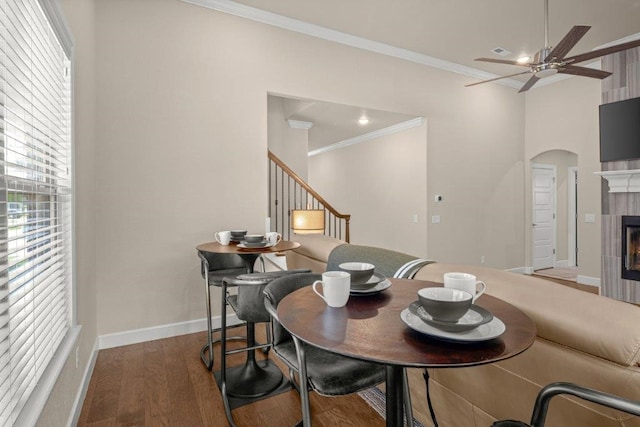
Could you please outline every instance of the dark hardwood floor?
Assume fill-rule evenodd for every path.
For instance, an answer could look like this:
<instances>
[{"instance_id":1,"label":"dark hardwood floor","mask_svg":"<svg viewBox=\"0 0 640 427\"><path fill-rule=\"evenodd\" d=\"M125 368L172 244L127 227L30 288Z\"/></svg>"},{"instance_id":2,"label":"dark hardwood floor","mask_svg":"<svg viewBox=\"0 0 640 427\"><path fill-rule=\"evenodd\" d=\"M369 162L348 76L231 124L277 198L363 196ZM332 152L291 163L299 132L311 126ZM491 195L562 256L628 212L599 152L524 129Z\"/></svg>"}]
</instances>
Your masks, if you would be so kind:
<instances>
[{"instance_id":1,"label":"dark hardwood floor","mask_svg":"<svg viewBox=\"0 0 640 427\"><path fill-rule=\"evenodd\" d=\"M79 420L79 426L227 426L227 422L219 390L212 375L200 360L199 351L206 338L206 333L202 332L110 349L100 350ZM312 412L314 425L323 426L384 426L384 420L357 394L330 398L311 393ZM294 390L235 409L233 415L238 426L293 426L301 419L300 402L297 392ZM234 355L236 365L244 360L242 355ZM270 359L280 362L273 354ZM284 373L288 372L284 366L280 365ZM265 330L259 326L258 331Z\"/></svg>"}]
</instances>

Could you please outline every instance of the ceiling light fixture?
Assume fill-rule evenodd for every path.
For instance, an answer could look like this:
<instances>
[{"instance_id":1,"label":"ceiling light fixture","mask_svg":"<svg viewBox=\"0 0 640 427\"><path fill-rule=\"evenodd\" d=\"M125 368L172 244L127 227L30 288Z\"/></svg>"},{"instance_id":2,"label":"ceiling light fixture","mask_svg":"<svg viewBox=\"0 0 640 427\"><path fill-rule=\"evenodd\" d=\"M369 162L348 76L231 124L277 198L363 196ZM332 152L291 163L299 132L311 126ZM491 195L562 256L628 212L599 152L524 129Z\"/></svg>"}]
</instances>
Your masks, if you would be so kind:
<instances>
[{"instance_id":1,"label":"ceiling light fixture","mask_svg":"<svg viewBox=\"0 0 640 427\"><path fill-rule=\"evenodd\" d=\"M369 119L367 117L363 116L358 121L359 124L362 125L367 125L369 123Z\"/></svg>"},{"instance_id":2,"label":"ceiling light fixture","mask_svg":"<svg viewBox=\"0 0 640 427\"><path fill-rule=\"evenodd\" d=\"M518 58L517 58L516 62L523 64L527 63L530 59L530 57L525 55Z\"/></svg>"}]
</instances>

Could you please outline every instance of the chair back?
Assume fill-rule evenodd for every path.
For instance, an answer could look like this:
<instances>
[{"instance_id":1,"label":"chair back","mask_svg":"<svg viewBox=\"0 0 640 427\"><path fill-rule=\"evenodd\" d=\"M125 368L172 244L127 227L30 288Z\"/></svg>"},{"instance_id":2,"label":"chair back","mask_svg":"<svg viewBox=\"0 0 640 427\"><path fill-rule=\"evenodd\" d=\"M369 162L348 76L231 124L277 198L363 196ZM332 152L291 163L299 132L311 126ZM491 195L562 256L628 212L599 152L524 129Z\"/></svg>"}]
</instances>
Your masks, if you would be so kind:
<instances>
[{"instance_id":1,"label":"chair back","mask_svg":"<svg viewBox=\"0 0 640 427\"><path fill-rule=\"evenodd\" d=\"M241 268L245 269L245 263L239 255L233 254L222 254L199 251L199 255L203 262L201 262L201 274L204 279L205 275L205 260L208 265L209 272L220 270L228 270Z\"/></svg>"},{"instance_id":2,"label":"chair back","mask_svg":"<svg viewBox=\"0 0 640 427\"><path fill-rule=\"evenodd\" d=\"M278 322L277 313L277 307L280 301L287 295L296 290L306 286L310 286L313 282L322 278L322 274L308 273L301 273L282 277L274 280L264 288L264 293L265 297L264 302L265 307L273 319L273 344L276 348L278 344L291 340L291 336L287 330Z\"/></svg>"},{"instance_id":3,"label":"chair back","mask_svg":"<svg viewBox=\"0 0 640 427\"><path fill-rule=\"evenodd\" d=\"M393 277L396 272L404 265L413 260L417 259L418 257L399 252L377 247L347 244L343 244L333 249L329 255L327 263L327 271L332 271L339 270L339 264L353 261L370 263L375 265L375 272L383 275L387 277Z\"/></svg>"}]
</instances>

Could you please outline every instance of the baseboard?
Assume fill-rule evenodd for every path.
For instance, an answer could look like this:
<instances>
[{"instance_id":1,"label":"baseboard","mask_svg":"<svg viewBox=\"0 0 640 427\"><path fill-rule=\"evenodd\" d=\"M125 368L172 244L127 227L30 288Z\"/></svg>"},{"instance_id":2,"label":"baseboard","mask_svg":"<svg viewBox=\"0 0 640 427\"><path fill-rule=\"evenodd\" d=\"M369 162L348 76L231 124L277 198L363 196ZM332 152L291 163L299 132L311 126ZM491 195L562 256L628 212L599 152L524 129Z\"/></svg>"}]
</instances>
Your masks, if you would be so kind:
<instances>
[{"instance_id":1,"label":"baseboard","mask_svg":"<svg viewBox=\"0 0 640 427\"><path fill-rule=\"evenodd\" d=\"M595 287L600 288L601 284L601 280L600 278L577 275L577 283L580 284L591 286Z\"/></svg>"},{"instance_id":2,"label":"baseboard","mask_svg":"<svg viewBox=\"0 0 640 427\"><path fill-rule=\"evenodd\" d=\"M512 272L514 273L530 275L533 274L533 268L531 267L518 267L514 268L505 270L506 271Z\"/></svg>"},{"instance_id":3,"label":"baseboard","mask_svg":"<svg viewBox=\"0 0 640 427\"><path fill-rule=\"evenodd\" d=\"M71 427L78 425L79 419L87 392L97 359L98 351L98 337L94 343L91 355L84 372L82 380L72 408L67 426Z\"/></svg>"},{"instance_id":4,"label":"baseboard","mask_svg":"<svg viewBox=\"0 0 640 427\"><path fill-rule=\"evenodd\" d=\"M146 328L103 335L98 337L98 349L104 349L139 343L149 341L205 331L207 330L207 325L206 318L171 324L162 325ZM227 326L233 326L242 323L235 314L227 317ZM220 316L212 318L214 329L220 327Z\"/></svg>"}]
</instances>

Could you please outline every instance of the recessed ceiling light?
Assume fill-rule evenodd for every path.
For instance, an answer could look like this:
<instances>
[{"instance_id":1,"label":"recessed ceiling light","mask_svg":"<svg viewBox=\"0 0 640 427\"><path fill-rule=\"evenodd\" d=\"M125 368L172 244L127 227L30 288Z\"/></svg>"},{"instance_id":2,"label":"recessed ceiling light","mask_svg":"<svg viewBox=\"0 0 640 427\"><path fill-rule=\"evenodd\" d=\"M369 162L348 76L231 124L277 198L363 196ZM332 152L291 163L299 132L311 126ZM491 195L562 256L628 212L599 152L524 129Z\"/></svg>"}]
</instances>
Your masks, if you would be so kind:
<instances>
[{"instance_id":1,"label":"recessed ceiling light","mask_svg":"<svg viewBox=\"0 0 640 427\"><path fill-rule=\"evenodd\" d=\"M518 58L517 58L516 62L523 64L527 63L530 59L530 57L525 55L526 56L522 56Z\"/></svg>"},{"instance_id":2,"label":"recessed ceiling light","mask_svg":"<svg viewBox=\"0 0 640 427\"><path fill-rule=\"evenodd\" d=\"M359 124L361 125L365 125L369 123L369 119L367 117L363 116L358 121Z\"/></svg>"}]
</instances>

